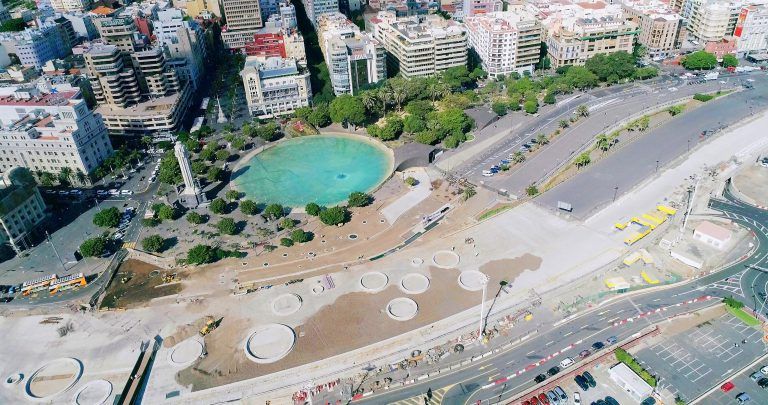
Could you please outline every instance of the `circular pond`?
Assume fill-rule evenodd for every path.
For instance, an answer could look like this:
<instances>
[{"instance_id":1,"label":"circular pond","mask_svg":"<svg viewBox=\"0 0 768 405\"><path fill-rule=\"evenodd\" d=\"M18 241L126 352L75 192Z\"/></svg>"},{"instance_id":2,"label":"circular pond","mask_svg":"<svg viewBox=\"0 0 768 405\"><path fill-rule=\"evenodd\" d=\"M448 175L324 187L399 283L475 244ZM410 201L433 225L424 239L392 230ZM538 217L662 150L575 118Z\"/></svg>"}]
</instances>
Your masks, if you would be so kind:
<instances>
[{"instance_id":1,"label":"circular pond","mask_svg":"<svg viewBox=\"0 0 768 405\"><path fill-rule=\"evenodd\" d=\"M292 207L302 207L311 202L323 205L333 205L345 201L352 191L370 191L386 179L393 170L393 161L391 152L384 147L364 138L338 135L323 135L295 138L282 142L254 156L242 167L233 173L233 180L239 189L252 199L269 203L277 203Z\"/></svg>"}]
</instances>

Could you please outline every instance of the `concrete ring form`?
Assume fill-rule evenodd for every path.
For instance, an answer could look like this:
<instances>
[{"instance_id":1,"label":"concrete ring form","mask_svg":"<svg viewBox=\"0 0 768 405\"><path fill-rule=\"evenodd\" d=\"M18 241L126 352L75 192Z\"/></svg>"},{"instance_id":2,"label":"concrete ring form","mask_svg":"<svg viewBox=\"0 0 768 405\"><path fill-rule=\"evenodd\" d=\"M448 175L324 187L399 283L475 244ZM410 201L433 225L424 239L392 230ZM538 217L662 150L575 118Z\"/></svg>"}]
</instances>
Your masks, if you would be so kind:
<instances>
[{"instance_id":1,"label":"concrete ring form","mask_svg":"<svg viewBox=\"0 0 768 405\"><path fill-rule=\"evenodd\" d=\"M477 291L482 290L483 286L487 281L487 276L483 273L477 270L469 270L460 273L458 277L458 283L460 287L466 290L471 291Z\"/></svg>"},{"instance_id":2,"label":"concrete ring form","mask_svg":"<svg viewBox=\"0 0 768 405\"><path fill-rule=\"evenodd\" d=\"M422 265L424 261L422 258L417 258L419 257L411 259L411 265L414 267L418 267Z\"/></svg>"},{"instance_id":3,"label":"concrete ring form","mask_svg":"<svg viewBox=\"0 0 768 405\"><path fill-rule=\"evenodd\" d=\"M301 308L302 304L302 299L299 295L290 293L286 293L279 296L274 299L271 303L271 307L272 311L275 315L284 316L290 315L296 312Z\"/></svg>"},{"instance_id":4,"label":"concrete ring form","mask_svg":"<svg viewBox=\"0 0 768 405\"><path fill-rule=\"evenodd\" d=\"M83 373L83 364L78 360L74 358L60 358L49 362L39 368L33 373L27 381L25 389L25 394L28 399L35 402L48 402L53 397L69 390L79 381ZM37 377L46 377L49 372L54 376L60 376L67 372L71 373L68 380L64 379L53 380L41 379L41 386L43 381L55 381L53 387L35 387Z\"/></svg>"},{"instance_id":5,"label":"concrete ring form","mask_svg":"<svg viewBox=\"0 0 768 405\"><path fill-rule=\"evenodd\" d=\"M101 379L88 382L76 392L73 398L73 402L78 405L100 405L106 403L112 393L113 386L109 381Z\"/></svg>"},{"instance_id":6,"label":"concrete ring form","mask_svg":"<svg viewBox=\"0 0 768 405\"><path fill-rule=\"evenodd\" d=\"M203 353L203 344L194 338L190 338L180 342L171 348L168 354L167 359L170 365L177 368L183 368L188 366L195 362Z\"/></svg>"},{"instance_id":7,"label":"concrete ring form","mask_svg":"<svg viewBox=\"0 0 768 405\"><path fill-rule=\"evenodd\" d=\"M387 275L381 272L374 271L363 274L360 280L360 284L363 289L367 292L374 293L381 291L386 288L389 280Z\"/></svg>"},{"instance_id":8,"label":"concrete ring form","mask_svg":"<svg viewBox=\"0 0 768 405\"><path fill-rule=\"evenodd\" d=\"M406 321L415 317L418 311L418 304L412 299L404 297L398 297L389 302L386 307L386 311L389 317L398 321Z\"/></svg>"},{"instance_id":9,"label":"concrete ring form","mask_svg":"<svg viewBox=\"0 0 768 405\"><path fill-rule=\"evenodd\" d=\"M325 289L325 287L320 284L315 285L317 286L312 287L311 292L315 295L319 295L323 293Z\"/></svg>"},{"instance_id":10,"label":"concrete ring form","mask_svg":"<svg viewBox=\"0 0 768 405\"><path fill-rule=\"evenodd\" d=\"M454 268L460 263L460 258L458 254L452 251L442 250L435 253L432 258L433 263L437 266L445 269Z\"/></svg>"},{"instance_id":11,"label":"concrete ring form","mask_svg":"<svg viewBox=\"0 0 768 405\"><path fill-rule=\"evenodd\" d=\"M400 289L407 294L420 294L424 292L429 288L430 282L429 278L422 274L416 273L408 273L401 278L400 283Z\"/></svg>"},{"instance_id":12,"label":"concrete ring form","mask_svg":"<svg viewBox=\"0 0 768 405\"><path fill-rule=\"evenodd\" d=\"M273 323L260 326L253 330L248 336L244 344L245 353L248 359L256 363L263 364L274 363L281 359L290 353L294 347L296 338L294 330L286 325Z\"/></svg>"},{"instance_id":13,"label":"concrete ring form","mask_svg":"<svg viewBox=\"0 0 768 405\"><path fill-rule=\"evenodd\" d=\"M18 373L10 375L4 380L4 384L5 386L9 386L18 385L24 379L24 375L21 373Z\"/></svg>"}]
</instances>

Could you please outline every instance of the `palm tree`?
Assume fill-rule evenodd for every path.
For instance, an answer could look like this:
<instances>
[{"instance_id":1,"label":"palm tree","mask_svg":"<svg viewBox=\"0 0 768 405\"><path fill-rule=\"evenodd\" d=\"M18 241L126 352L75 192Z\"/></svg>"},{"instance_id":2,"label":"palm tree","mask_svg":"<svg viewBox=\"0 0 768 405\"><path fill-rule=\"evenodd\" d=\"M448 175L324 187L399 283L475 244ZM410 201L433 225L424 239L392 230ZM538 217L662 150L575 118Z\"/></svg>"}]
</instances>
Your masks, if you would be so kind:
<instances>
[{"instance_id":1,"label":"palm tree","mask_svg":"<svg viewBox=\"0 0 768 405\"><path fill-rule=\"evenodd\" d=\"M85 185L88 178L88 177L82 170L78 168L75 173L75 178L79 185Z\"/></svg>"},{"instance_id":2,"label":"palm tree","mask_svg":"<svg viewBox=\"0 0 768 405\"><path fill-rule=\"evenodd\" d=\"M391 88L386 85L381 87L377 93L377 97L382 104L383 111L383 115L387 115L386 114L387 105L391 102L393 97Z\"/></svg>"},{"instance_id":3,"label":"palm tree","mask_svg":"<svg viewBox=\"0 0 768 405\"><path fill-rule=\"evenodd\" d=\"M69 185L70 183L70 179L72 176L73 172L71 168L67 167L62 167L59 173L58 174L58 180L60 184L65 185Z\"/></svg>"},{"instance_id":4,"label":"palm tree","mask_svg":"<svg viewBox=\"0 0 768 405\"><path fill-rule=\"evenodd\" d=\"M537 144L541 145L545 145L549 143L549 140L545 134L541 133L539 134L538 134L536 138Z\"/></svg>"},{"instance_id":5,"label":"palm tree","mask_svg":"<svg viewBox=\"0 0 768 405\"><path fill-rule=\"evenodd\" d=\"M407 83L404 79L395 77L397 78L391 79L388 83L392 91L392 99L397 105L398 112L400 111L403 102L407 99L408 93Z\"/></svg>"},{"instance_id":6,"label":"palm tree","mask_svg":"<svg viewBox=\"0 0 768 405\"><path fill-rule=\"evenodd\" d=\"M445 84L436 80L430 81L427 85L427 90L433 102L438 98L443 97L450 93L450 88Z\"/></svg>"},{"instance_id":7,"label":"palm tree","mask_svg":"<svg viewBox=\"0 0 768 405\"><path fill-rule=\"evenodd\" d=\"M152 143L152 137L148 136L143 136L141 139L141 143L146 147L150 146Z\"/></svg>"},{"instance_id":8,"label":"palm tree","mask_svg":"<svg viewBox=\"0 0 768 405\"><path fill-rule=\"evenodd\" d=\"M525 156L521 151L518 151L514 152L512 159L514 163L518 164L523 162L524 160L525 162Z\"/></svg>"},{"instance_id":9,"label":"palm tree","mask_svg":"<svg viewBox=\"0 0 768 405\"><path fill-rule=\"evenodd\" d=\"M578 168L580 168L587 165L591 162L591 158L590 157L589 152L585 152L579 155L578 155L574 161L574 162Z\"/></svg>"},{"instance_id":10,"label":"palm tree","mask_svg":"<svg viewBox=\"0 0 768 405\"><path fill-rule=\"evenodd\" d=\"M567 128L570 125L568 121L566 120L561 120L559 123L559 127L563 129Z\"/></svg>"},{"instance_id":11,"label":"palm tree","mask_svg":"<svg viewBox=\"0 0 768 405\"><path fill-rule=\"evenodd\" d=\"M611 140L608 136L604 134L600 134L596 139L596 144L598 148L599 149L604 152L608 150L611 146L612 141Z\"/></svg>"},{"instance_id":12,"label":"palm tree","mask_svg":"<svg viewBox=\"0 0 768 405\"><path fill-rule=\"evenodd\" d=\"M577 115L581 117L585 117L589 116L590 113L588 108L587 106L582 104L578 106L576 111Z\"/></svg>"},{"instance_id":13,"label":"palm tree","mask_svg":"<svg viewBox=\"0 0 768 405\"><path fill-rule=\"evenodd\" d=\"M360 96L362 102L366 108L369 112L373 110L377 103L377 95L375 90L371 90L363 92Z\"/></svg>"}]
</instances>

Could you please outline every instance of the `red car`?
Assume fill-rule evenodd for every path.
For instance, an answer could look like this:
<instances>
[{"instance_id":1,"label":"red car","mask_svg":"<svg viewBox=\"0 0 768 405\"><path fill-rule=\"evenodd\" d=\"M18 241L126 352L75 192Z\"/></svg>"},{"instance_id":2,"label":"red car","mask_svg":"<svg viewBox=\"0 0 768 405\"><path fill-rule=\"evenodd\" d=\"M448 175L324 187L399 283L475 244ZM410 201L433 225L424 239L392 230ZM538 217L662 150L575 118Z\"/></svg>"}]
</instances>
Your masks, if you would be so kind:
<instances>
[{"instance_id":1,"label":"red car","mask_svg":"<svg viewBox=\"0 0 768 405\"><path fill-rule=\"evenodd\" d=\"M530 401L531 405L539 405L539 402L536 396L533 396Z\"/></svg>"},{"instance_id":2,"label":"red car","mask_svg":"<svg viewBox=\"0 0 768 405\"><path fill-rule=\"evenodd\" d=\"M545 393L541 393L538 397L540 403L544 405L549 405L550 403L549 399Z\"/></svg>"},{"instance_id":3,"label":"red car","mask_svg":"<svg viewBox=\"0 0 768 405\"><path fill-rule=\"evenodd\" d=\"M521 405L530 405L530 401L526 400L522 402Z\"/></svg>"},{"instance_id":4,"label":"red car","mask_svg":"<svg viewBox=\"0 0 768 405\"><path fill-rule=\"evenodd\" d=\"M724 392L728 392L732 390L735 386L731 381L729 381L721 385L720 389Z\"/></svg>"}]
</instances>

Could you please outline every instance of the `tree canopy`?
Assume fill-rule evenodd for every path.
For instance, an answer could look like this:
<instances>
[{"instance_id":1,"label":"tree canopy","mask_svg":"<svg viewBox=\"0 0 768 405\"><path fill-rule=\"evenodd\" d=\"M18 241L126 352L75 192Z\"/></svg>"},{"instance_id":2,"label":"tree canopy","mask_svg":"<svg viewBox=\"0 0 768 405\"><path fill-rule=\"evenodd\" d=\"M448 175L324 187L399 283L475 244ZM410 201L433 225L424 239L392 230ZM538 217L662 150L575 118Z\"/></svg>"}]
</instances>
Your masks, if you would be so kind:
<instances>
[{"instance_id":1,"label":"tree canopy","mask_svg":"<svg viewBox=\"0 0 768 405\"><path fill-rule=\"evenodd\" d=\"M161 252L165 239L159 235L155 235L151 235L147 237L142 240L142 247L145 251L152 252Z\"/></svg>"},{"instance_id":2,"label":"tree canopy","mask_svg":"<svg viewBox=\"0 0 768 405\"><path fill-rule=\"evenodd\" d=\"M87 257L92 257L101 256L105 251L107 242L105 238L101 236L96 237L92 238L86 240L81 244L79 249L82 256Z\"/></svg>"},{"instance_id":3,"label":"tree canopy","mask_svg":"<svg viewBox=\"0 0 768 405\"><path fill-rule=\"evenodd\" d=\"M96 213L93 218L93 222L96 226L103 227L113 228L119 225L120 217L120 213L117 207L109 207L111 208L104 209Z\"/></svg>"},{"instance_id":4,"label":"tree canopy","mask_svg":"<svg viewBox=\"0 0 768 405\"><path fill-rule=\"evenodd\" d=\"M713 69L717 64L717 59L715 55L711 53L704 51L697 51L688 55L681 60L681 64L687 69L692 70L706 70Z\"/></svg>"},{"instance_id":5,"label":"tree canopy","mask_svg":"<svg viewBox=\"0 0 768 405\"><path fill-rule=\"evenodd\" d=\"M739 65L739 62L735 55L729 54L727 54L723 56L722 61L722 66L727 68L730 67L735 67Z\"/></svg>"},{"instance_id":6,"label":"tree canopy","mask_svg":"<svg viewBox=\"0 0 768 405\"><path fill-rule=\"evenodd\" d=\"M345 207L341 206L335 206L322 211L319 215L320 221L327 225L336 225L341 224L347 222L349 218L349 214Z\"/></svg>"},{"instance_id":7,"label":"tree canopy","mask_svg":"<svg viewBox=\"0 0 768 405\"><path fill-rule=\"evenodd\" d=\"M330 117L332 121L338 123L347 122L356 125L362 125L366 120L365 107L360 99L348 94L344 94L334 99L331 103L329 109Z\"/></svg>"}]
</instances>

